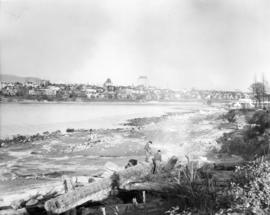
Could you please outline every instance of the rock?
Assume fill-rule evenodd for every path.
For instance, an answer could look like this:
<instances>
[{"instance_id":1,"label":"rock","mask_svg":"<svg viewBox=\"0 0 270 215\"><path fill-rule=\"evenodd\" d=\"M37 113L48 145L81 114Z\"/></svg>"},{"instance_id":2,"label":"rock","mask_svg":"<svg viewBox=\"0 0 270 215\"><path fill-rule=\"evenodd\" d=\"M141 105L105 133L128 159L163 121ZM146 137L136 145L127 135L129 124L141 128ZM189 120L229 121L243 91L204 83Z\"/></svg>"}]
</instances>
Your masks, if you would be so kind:
<instances>
[{"instance_id":1,"label":"rock","mask_svg":"<svg viewBox=\"0 0 270 215\"><path fill-rule=\"evenodd\" d=\"M43 200L44 198L44 196L42 195L40 195L35 199L39 200Z\"/></svg>"},{"instance_id":2,"label":"rock","mask_svg":"<svg viewBox=\"0 0 270 215\"><path fill-rule=\"evenodd\" d=\"M41 152L33 151L29 154L36 155L41 155L42 153Z\"/></svg>"},{"instance_id":3,"label":"rock","mask_svg":"<svg viewBox=\"0 0 270 215\"><path fill-rule=\"evenodd\" d=\"M16 210L22 208L24 206L25 202L23 199L19 199L21 200L15 200L11 202L11 207Z\"/></svg>"},{"instance_id":4,"label":"rock","mask_svg":"<svg viewBox=\"0 0 270 215\"><path fill-rule=\"evenodd\" d=\"M175 156L172 156L166 164L163 169L166 171L171 171L175 166L178 160L179 159Z\"/></svg>"},{"instance_id":5,"label":"rock","mask_svg":"<svg viewBox=\"0 0 270 215\"><path fill-rule=\"evenodd\" d=\"M26 203L26 207L32 207L38 204L39 201L36 199L31 199Z\"/></svg>"},{"instance_id":6,"label":"rock","mask_svg":"<svg viewBox=\"0 0 270 215\"><path fill-rule=\"evenodd\" d=\"M138 160L134 159L130 159L125 167L126 168L133 167L131 166L136 166L138 164Z\"/></svg>"},{"instance_id":7,"label":"rock","mask_svg":"<svg viewBox=\"0 0 270 215\"><path fill-rule=\"evenodd\" d=\"M88 183L92 183L96 181L95 180L94 178L89 178L88 181Z\"/></svg>"}]
</instances>

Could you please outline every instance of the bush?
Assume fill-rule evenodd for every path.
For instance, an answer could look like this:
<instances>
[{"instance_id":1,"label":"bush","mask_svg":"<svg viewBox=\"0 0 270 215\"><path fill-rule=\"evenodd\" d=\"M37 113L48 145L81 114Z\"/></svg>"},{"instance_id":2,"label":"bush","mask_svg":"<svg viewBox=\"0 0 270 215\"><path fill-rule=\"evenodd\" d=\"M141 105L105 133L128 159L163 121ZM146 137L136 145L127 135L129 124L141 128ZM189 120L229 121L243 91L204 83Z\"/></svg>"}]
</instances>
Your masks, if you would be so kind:
<instances>
[{"instance_id":1,"label":"bush","mask_svg":"<svg viewBox=\"0 0 270 215\"><path fill-rule=\"evenodd\" d=\"M258 130L260 133L264 133L267 128L270 128L270 115L269 111L262 110L258 110L253 114L251 118L247 119L248 123L256 126Z\"/></svg>"},{"instance_id":2,"label":"bush","mask_svg":"<svg viewBox=\"0 0 270 215\"><path fill-rule=\"evenodd\" d=\"M182 188L178 190L179 193L177 201L179 206L173 207L165 213L167 214L173 215L202 214L214 214L215 209L217 205L216 202L216 194L217 190L216 190L210 175L206 174L202 175L197 166L197 163L189 161L189 158L187 157L188 161L186 165L180 167L177 172L178 172L174 178Z\"/></svg>"},{"instance_id":3,"label":"bush","mask_svg":"<svg viewBox=\"0 0 270 215\"><path fill-rule=\"evenodd\" d=\"M262 156L269 153L270 134L267 129L270 128L270 113L264 110L260 110L249 116L247 120L249 124L242 129L228 133L223 134L223 136L218 139L217 142L221 143L221 151L219 152L225 153L229 153L239 155L246 159L250 160L255 158L257 156Z\"/></svg>"},{"instance_id":4,"label":"bush","mask_svg":"<svg viewBox=\"0 0 270 215\"><path fill-rule=\"evenodd\" d=\"M67 127L66 132L71 133L69 132L74 132L76 130L72 128L68 128Z\"/></svg>"},{"instance_id":5,"label":"bush","mask_svg":"<svg viewBox=\"0 0 270 215\"><path fill-rule=\"evenodd\" d=\"M265 155L269 153L269 145L270 137L268 134L262 135L258 135L258 134L253 128L247 127L245 129L238 131L225 134L216 141L221 144L222 144L220 152L223 153L228 153L242 156L244 158L247 160L251 160L259 156L261 156Z\"/></svg>"},{"instance_id":6,"label":"bush","mask_svg":"<svg viewBox=\"0 0 270 215\"><path fill-rule=\"evenodd\" d=\"M231 208L235 210L240 211L245 214L249 213L250 214L270 214L270 165L269 161L253 161L242 167L237 167L232 185L230 189L230 198L232 203Z\"/></svg>"},{"instance_id":7,"label":"bush","mask_svg":"<svg viewBox=\"0 0 270 215\"><path fill-rule=\"evenodd\" d=\"M230 110L225 114L224 113L223 118L229 122L229 123L233 123L236 122L236 114L235 110Z\"/></svg>"}]
</instances>

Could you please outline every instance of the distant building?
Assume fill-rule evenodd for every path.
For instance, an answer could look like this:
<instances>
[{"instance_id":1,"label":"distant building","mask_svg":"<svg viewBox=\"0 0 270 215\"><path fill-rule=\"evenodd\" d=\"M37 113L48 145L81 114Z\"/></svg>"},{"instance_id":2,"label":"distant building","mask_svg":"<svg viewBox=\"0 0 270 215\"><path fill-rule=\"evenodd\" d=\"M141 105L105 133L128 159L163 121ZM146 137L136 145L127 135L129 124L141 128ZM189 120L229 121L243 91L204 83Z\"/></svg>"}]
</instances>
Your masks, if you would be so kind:
<instances>
[{"instance_id":1,"label":"distant building","mask_svg":"<svg viewBox=\"0 0 270 215\"><path fill-rule=\"evenodd\" d=\"M249 109L254 108L254 105L252 99L239 99L238 101L232 104L231 109Z\"/></svg>"},{"instance_id":2,"label":"distant building","mask_svg":"<svg viewBox=\"0 0 270 215\"><path fill-rule=\"evenodd\" d=\"M96 89L91 88L87 88L85 91L86 93L86 95L88 99L92 99L96 98L98 94Z\"/></svg>"},{"instance_id":3,"label":"distant building","mask_svg":"<svg viewBox=\"0 0 270 215\"><path fill-rule=\"evenodd\" d=\"M108 78L103 85L104 88L108 95L107 97L109 98L113 98L116 96L111 94L115 94L116 88L113 84L110 78Z\"/></svg>"},{"instance_id":4,"label":"distant building","mask_svg":"<svg viewBox=\"0 0 270 215\"><path fill-rule=\"evenodd\" d=\"M51 86L47 87L49 88L44 89L44 94L48 96L56 96L57 92L61 89L59 87Z\"/></svg>"},{"instance_id":5,"label":"distant building","mask_svg":"<svg viewBox=\"0 0 270 215\"><path fill-rule=\"evenodd\" d=\"M38 95L37 91L34 89L30 89L28 93L30 95L35 96L33 95Z\"/></svg>"},{"instance_id":6,"label":"distant building","mask_svg":"<svg viewBox=\"0 0 270 215\"><path fill-rule=\"evenodd\" d=\"M112 86L113 86L112 82L110 78L108 78L103 85L104 89L105 88Z\"/></svg>"},{"instance_id":7,"label":"distant building","mask_svg":"<svg viewBox=\"0 0 270 215\"><path fill-rule=\"evenodd\" d=\"M17 88L16 90L15 88L10 86L6 86L6 87L1 89L3 95L10 96L15 96L18 91L17 92Z\"/></svg>"},{"instance_id":8,"label":"distant building","mask_svg":"<svg viewBox=\"0 0 270 215\"><path fill-rule=\"evenodd\" d=\"M148 87L149 83L148 85L148 80L147 76L140 76L138 79L138 86Z\"/></svg>"},{"instance_id":9,"label":"distant building","mask_svg":"<svg viewBox=\"0 0 270 215\"><path fill-rule=\"evenodd\" d=\"M38 87L38 84L33 82L28 81L24 83L24 86L29 87Z\"/></svg>"}]
</instances>

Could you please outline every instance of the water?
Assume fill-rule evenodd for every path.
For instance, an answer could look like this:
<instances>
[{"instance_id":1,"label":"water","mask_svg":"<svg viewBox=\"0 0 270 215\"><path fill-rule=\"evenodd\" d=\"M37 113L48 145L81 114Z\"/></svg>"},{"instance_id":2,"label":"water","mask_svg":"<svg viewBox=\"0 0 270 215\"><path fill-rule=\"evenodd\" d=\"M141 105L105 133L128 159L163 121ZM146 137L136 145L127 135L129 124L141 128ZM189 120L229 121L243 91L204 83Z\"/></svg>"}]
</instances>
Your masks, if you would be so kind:
<instances>
[{"instance_id":1,"label":"water","mask_svg":"<svg viewBox=\"0 0 270 215\"><path fill-rule=\"evenodd\" d=\"M202 105L193 103L167 104L162 103L152 104L124 103L62 103L58 104L54 103L35 104L27 104L9 103L7 104L0 104L0 138L3 138L18 134L27 135L34 134L39 132L60 130L64 131L67 128L88 128L86 129L95 128L112 128L119 127L128 119L139 117L159 116L167 112L174 111L186 111L192 109L198 109Z\"/></svg>"},{"instance_id":2,"label":"water","mask_svg":"<svg viewBox=\"0 0 270 215\"><path fill-rule=\"evenodd\" d=\"M119 103L89 103L73 104L1 104L1 136L7 136L19 133L26 134L60 129L64 130L68 127L75 128L103 128L120 127L122 123L131 118L153 116L159 116L167 112L178 112L183 113L168 118L157 123L151 123L140 129L120 129L95 131L98 144L89 145L89 132L76 132L26 144L17 144L7 147L0 148L0 198L4 199L3 204L16 198L21 199L21 195L29 195L30 190L44 189L44 183L49 183L51 188L56 180L61 183L61 175L86 177L107 171L106 166L111 162L120 168L124 167L130 159L144 160L144 153L143 149L146 141L150 140L154 141L152 147L155 152L159 148L162 152L162 159L166 160L173 155L184 161L186 155L193 160L207 160L206 154L212 147L216 145L215 140L222 132L216 125L217 121L207 117L220 112L219 108L203 105L199 103L151 104Z\"/></svg>"}]
</instances>

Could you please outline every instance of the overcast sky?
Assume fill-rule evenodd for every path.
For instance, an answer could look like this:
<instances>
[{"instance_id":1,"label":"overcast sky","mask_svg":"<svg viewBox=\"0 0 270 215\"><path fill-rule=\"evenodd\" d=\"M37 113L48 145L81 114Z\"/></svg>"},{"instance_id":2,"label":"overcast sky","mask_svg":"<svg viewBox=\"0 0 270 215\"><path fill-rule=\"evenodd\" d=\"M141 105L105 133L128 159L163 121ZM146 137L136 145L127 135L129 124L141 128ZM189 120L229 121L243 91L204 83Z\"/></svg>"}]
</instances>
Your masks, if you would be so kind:
<instances>
[{"instance_id":1,"label":"overcast sky","mask_svg":"<svg viewBox=\"0 0 270 215\"><path fill-rule=\"evenodd\" d=\"M48 79L54 82L78 82L103 83L106 78L111 78L114 84L136 84L139 75L146 75L152 85L177 89L193 87L203 89L241 89L246 90L255 77L260 80L264 72L265 78L270 82L270 0L264 0L100 0L0 0L1 52L1 74L14 74L22 76L34 76Z\"/></svg>"}]
</instances>

